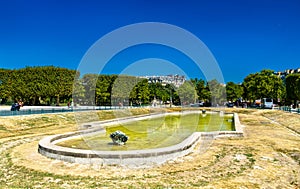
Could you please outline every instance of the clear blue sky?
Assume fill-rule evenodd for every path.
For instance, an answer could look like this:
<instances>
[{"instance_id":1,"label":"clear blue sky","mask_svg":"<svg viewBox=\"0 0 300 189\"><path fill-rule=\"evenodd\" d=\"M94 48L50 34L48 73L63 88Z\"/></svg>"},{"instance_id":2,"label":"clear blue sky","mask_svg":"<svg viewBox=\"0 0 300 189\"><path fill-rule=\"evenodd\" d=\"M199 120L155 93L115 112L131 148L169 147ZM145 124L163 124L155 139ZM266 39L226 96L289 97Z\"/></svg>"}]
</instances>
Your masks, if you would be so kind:
<instances>
[{"instance_id":1,"label":"clear blue sky","mask_svg":"<svg viewBox=\"0 0 300 189\"><path fill-rule=\"evenodd\" d=\"M76 69L81 59L92 44L104 35L120 27L130 24L141 22L162 22L176 25L191 32L204 42L214 55L223 73L226 82L231 81L240 82L249 74L267 68L278 71L287 69L300 67L300 1L296 0L230 0L226 1L222 0L203 1L199 0L186 0L182 1L170 0L153 0L149 1L131 0L45 0L41 1L23 0L0 0L0 67L12 69L28 66L34 66L51 65ZM117 72L112 65L105 70L109 73ZM191 77L198 77L191 66ZM143 54L142 47L138 52ZM130 56L135 56L134 51Z\"/></svg>"}]
</instances>

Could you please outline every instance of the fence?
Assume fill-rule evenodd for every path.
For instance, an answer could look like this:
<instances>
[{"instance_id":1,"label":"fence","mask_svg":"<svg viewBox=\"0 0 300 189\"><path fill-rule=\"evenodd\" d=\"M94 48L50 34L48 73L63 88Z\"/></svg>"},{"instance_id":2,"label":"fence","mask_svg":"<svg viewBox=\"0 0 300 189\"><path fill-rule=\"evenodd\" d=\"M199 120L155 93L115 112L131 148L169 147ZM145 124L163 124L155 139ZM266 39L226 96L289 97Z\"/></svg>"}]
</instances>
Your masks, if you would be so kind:
<instances>
[{"instance_id":1,"label":"fence","mask_svg":"<svg viewBox=\"0 0 300 189\"><path fill-rule=\"evenodd\" d=\"M280 109L278 110L286 111L284 112L296 113L300 114L300 108L296 108L294 109L288 106L282 106L278 108Z\"/></svg>"},{"instance_id":2,"label":"fence","mask_svg":"<svg viewBox=\"0 0 300 189\"><path fill-rule=\"evenodd\" d=\"M49 107L39 108L33 108L27 107L26 109L22 109L22 107L20 111L1 110L0 111L0 116L13 116L24 115L41 114L58 113L73 112L82 111L101 110L111 110L128 108L132 108L133 107L125 106L85 106L87 107L68 108L59 108L57 107L53 108Z\"/></svg>"}]
</instances>

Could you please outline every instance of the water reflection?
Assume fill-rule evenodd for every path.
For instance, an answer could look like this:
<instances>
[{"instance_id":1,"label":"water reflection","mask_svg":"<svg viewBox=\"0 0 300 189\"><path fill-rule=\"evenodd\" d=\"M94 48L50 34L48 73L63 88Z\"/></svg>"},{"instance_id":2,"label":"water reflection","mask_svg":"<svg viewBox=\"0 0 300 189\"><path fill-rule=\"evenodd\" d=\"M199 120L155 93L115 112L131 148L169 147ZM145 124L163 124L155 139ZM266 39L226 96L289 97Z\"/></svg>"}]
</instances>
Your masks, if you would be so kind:
<instances>
[{"instance_id":1,"label":"water reflection","mask_svg":"<svg viewBox=\"0 0 300 189\"><path fill-rule=\"evenodd\" d=\"M75 146L77 148L97 150L134 150L156 148L171 146L181 142L194 132L229 131L234 130L233 119L233 115L219 114L200 114L192 113L194 114L176 115L167 115L162 122L161 118L136 121L120 125L111 126L106 128L106 133L99 134L86 137L84 139L71 139L58 144L59 145L68 147ZM125 145L113 145L109 135L117 130L121 131L126 134L129 138Z\"/></svg>"}]
</instances>

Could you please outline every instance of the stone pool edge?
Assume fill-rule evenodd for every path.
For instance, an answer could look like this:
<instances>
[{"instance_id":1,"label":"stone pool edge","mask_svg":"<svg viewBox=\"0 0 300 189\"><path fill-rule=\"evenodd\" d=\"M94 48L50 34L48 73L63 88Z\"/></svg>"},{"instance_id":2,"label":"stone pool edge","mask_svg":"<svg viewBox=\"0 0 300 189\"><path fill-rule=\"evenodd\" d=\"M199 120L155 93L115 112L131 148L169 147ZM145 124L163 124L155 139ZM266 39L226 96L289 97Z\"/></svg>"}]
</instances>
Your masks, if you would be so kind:
<instances>
[{"instance_id":1,"label":"stone pool edge","mask_svg":"<svg viewBox=\"0 0 300 189\"><path fill-rule=\"evenodd\" d=\"M55 145L56 141L62 139L80 135L84 133L85 134L97 132L105 132L103 128L93 128L82 131L78 131L74 132L56 135L46 137L41 140L38 145L38 152L43 155L47 157L73 163L86 164L109 165L119 165L131 167L139 167L137 168L149 167L155 165L159 165L176 158L184 156L192 152L195 147L203 138L228 137L243 137L243 130L238 117L237 113L233 113L234 117L235 131L227 131L205 132L195 132L186 139L180 143L175 145L162 148L147 149L141 150L119 151L107 151L85 150L63 147Z\"/></svg>"}]
</instances>

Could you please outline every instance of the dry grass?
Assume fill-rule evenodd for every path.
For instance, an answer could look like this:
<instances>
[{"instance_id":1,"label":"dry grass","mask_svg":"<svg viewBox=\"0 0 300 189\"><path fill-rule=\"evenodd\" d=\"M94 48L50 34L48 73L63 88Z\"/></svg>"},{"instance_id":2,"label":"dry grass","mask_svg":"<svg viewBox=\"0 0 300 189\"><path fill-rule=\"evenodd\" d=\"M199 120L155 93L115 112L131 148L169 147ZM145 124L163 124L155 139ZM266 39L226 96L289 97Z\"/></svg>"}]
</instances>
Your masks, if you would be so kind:
<instances>
[{"instance_id":1,"label":"dry grass","mask_svg":"<svg viewBox=\"0 0 300 189\"><path fill-rule=\"evenodd\" d=\"M132 169L115 166L94 166L74 164L46 158L37 153L37 143L42 136L76 130L76 120L73 113L61 114L27 116L0 118L0 188L129 188L290 188L294 189L300 187L300 136L285 126L288 126L298 132L300 128L299 123L300 115L286 113L274 111L236 109L227 109L227 111L239 112L240 121L245 126L245 138L228 138L216 139L204 154L201 150L201 144L189 155L169 162L161 166L148 169ZM102 112L97 115L102 119L115 118L116 112ZM150 113L148 109L142 109L130 114ZM86 114L81 117L90 116Z\"/></svg>"}]
</instances>

